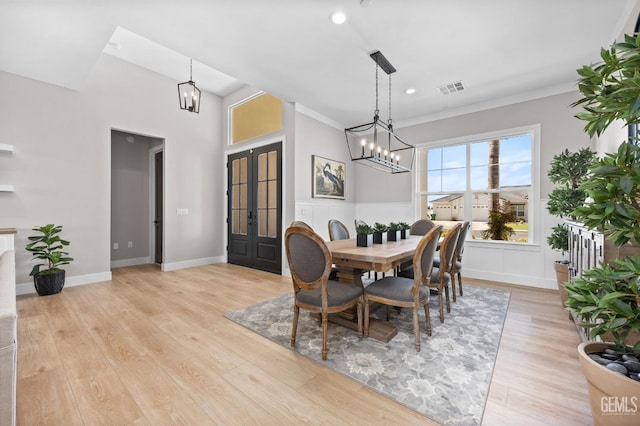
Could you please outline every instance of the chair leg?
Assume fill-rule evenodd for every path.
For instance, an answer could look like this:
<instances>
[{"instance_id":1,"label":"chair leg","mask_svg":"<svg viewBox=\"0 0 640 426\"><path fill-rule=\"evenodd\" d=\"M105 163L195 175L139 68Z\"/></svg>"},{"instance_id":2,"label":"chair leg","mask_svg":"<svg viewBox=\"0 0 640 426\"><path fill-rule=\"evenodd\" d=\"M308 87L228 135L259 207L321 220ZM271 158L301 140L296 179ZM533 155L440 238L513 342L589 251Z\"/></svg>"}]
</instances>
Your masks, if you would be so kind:
<instances>
[{"instance_id":1,"label":"chair leg","mask_svg":"<svg viewBox=\"0 0 640 426\"><path fill-rule=\"evenodd\" d=\"M419 320L418 307L414 305L413 310L413 320L415 339L415 346L416 352L420 352L421 346L420 341Z\"/></svg>"},{"instance_id":2,"label":"chair leg","mask_svg":"<svg viewBox=\"0 0 640 426\"><path fill-rule=\"evenodd\" d=\"M456 280L455 273L451 273L451 280L452 296L453 302L456 302Z\"/></svg>"},{"instance_id":3,"label":"chair leg","mask_svg":"<svg viewBox=\"0 0 640 426\"><path fill-rule=\"evenodd\" d=\"M459 270L457 273L458 278L458 282L459 292L460 296L463 296L462 280L461 273Z\"/></svg>"},{"instance_id":4,"label":"chair leg","mask_svg":"<svg viewBox=\"0 0 640 426\"><path fill-rule=\"evenodd\" d=\"M430 318L430 313L428 300L424 307L426 322L426 331L428 336L432 336L432 330Z\"/></svg>"},{"instance_id":5,"label":"chair leg","mask_svg":"<svg viewBox=\"0 0 640 426\"><path fill-rule=\"evenodd\" d=\"M297 327L298 323L299 312L299 308L296 304L296 306L294 306L294 315L292 327L291 344L291 346L295 346L296 340Z\"/></svg>"},{"instance_id":6,"label":"chair leg","mask_svg":"<svg viewBox=\"0 0 640 426\"><path fill-rule=\"evenodd\" d=\"M446 305L447 313L449 313L451 312L450 301L450 295L449 286L447 283L444 288L445 290Z\"/></svg>"},{"instance_id":7,"label":"chair leg","mask_svg":"<svg viewBox=\"0 0 640 426\"><path fill-rule=\"evenodd\" d=\"M358 301L357 308L358 328L358 336L361 341L363 338L363 320L362 315L363 301L362 296Z\"/></svg>"},{"instance_id":8,"label":"chair leg","mask_svg":"<svg viewBox=\"0 0 640 426\"><path fill-rule=\"evenodd\" d=\"M440 322L443 323L444 321L444 308L443 303L444 305L443 298L443 289L441 284L438 288L439 308Z\"/></svg>"},{"instance_id":9,"label":"chair leg","mask_svg":"<svg viewBox=\"0 0 640 426\"><path fill-rule=\"evenodd\" d=\"M365 298L364 303L364 337L368 339L369 333L369 303L368 299Z\"/></svg>"},{"instance_id":10,"label":"chair leg","mask_svg":"<svg viewBox=\"0 0 640 426\"><path fill-rule=\"evenodd\" d=\"M326 360L327 358L327 345L328 323L328 315L325 311L322 314L322 360Z\"/></svg>"}]
</instances>

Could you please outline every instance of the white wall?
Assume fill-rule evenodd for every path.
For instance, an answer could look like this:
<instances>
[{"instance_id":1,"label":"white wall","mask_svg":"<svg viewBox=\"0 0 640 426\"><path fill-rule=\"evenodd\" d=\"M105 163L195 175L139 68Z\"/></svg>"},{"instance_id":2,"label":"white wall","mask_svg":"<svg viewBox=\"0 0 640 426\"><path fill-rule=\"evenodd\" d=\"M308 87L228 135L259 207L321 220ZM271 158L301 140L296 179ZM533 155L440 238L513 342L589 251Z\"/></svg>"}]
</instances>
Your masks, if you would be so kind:
<instances>
[{"instance_id":1,"label":"white wall","mask_svg":"<svg viewBox=\"0 0 640 426\"><path fill-rule=\"evenodd\" d=\"M23 248L32 226L54 223L64 225L64 236L72 242L68 249L75 261L66 267L69 285L110 279L110 206L111 128L165 139L165 268L214 261L223 255L222 229L219 225L223 219L217 206L223 195L223 187L217 179L222 152L221 137L221 99L209 93L203 94L200 115L179 110L176 99L177 82L107 55L102 55L90 75L84 89L78 92L0 72L0 143L14 144L15 148L8 167L1 170L0 179L15 185L15 192L0 194L0 227L15 227L18 231L16 239L16 270L18 283L29 283L30 256ZM189 216L176 216L176 208L189 208ZM29 289L28 284L18 290Z\"/></svg>"}]
</instances>

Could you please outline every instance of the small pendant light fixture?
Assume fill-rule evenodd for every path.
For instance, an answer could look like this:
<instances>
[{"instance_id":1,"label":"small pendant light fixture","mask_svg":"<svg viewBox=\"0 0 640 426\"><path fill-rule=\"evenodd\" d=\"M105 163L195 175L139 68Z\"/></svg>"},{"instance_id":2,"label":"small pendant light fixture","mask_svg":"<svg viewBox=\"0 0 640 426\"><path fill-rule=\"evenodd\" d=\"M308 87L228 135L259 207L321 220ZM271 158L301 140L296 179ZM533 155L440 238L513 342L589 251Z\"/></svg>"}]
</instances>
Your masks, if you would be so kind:
<instances>
[{"instance_id":1,"label":"small pendant light fixture","mask_svg":"<svg viewBox=\"0 0 640 426\"><path fill-rule=\"evenodd\" d=\"M192 78L192 59L190 59L190 77L189 81L178 84L178 92L180 105L180 109L185 110L196 113L200 113L199 112L201 93L200 89L197 88Z\"/></svg>"},{"instance_id":2,"label":"small pendant light fixture","mask_svg":"<svg viewBox=\"0 0 640 426\"><path fill-rule=\"evenodd\" d=\"M405 141L394 132L391 115L391 76L396 70L378 50L369 55L376 63L376 103L372 122L345 129L346 140L352 161L361 161L361 164L392 173L402 173L411 171L415 155L415 147ZM379 117L378 98L378 68L382 68L389 77L389 117L387 123L382 122Z\"/></svg>"}]
</instances>

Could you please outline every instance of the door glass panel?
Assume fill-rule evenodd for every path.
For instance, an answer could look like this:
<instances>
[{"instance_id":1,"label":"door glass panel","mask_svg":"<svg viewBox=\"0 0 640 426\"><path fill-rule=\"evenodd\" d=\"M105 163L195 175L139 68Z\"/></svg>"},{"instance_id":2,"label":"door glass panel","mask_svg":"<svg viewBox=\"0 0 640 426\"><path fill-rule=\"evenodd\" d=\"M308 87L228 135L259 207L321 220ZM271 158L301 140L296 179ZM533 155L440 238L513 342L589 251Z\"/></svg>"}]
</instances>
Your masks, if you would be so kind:
<instances>
[{"instance_id":1,"label":"door glass panel","mask_svg":"<svg viewBox=\"0 0 640 426\"><path fill-rule=\"evenodd\" d=\"M267 211L266 209L262 209L259 213L259 236L263 237L268 235L267 234L267 226L268 222L267 217Z\"/></svg>"},{"instance_id":2,"label":"door glass panel","mask_svg":"<svg viewBox=\"0 0 640 426\"><path fill-rule=\"evenodd\" d=\"M277 231L277 210L275 209L269 209L268 212L268 237L274 238L278 235L276 233Z\"/></svg>"},{"instance_id":3,"label":"door glass panel","mask_svg":"<svg viewBox=\"0 0 640 426\"><path fill-rule=\"evenodd\" d=\"M239 208L244 209L248 208L247 207L247 185L245 184L241 184L240 186L239 184L240 193Z\"/></svg>"},{"instance_id":4,"label":"door glass panel","mask_svg":"<svg viewBox=\"0 0 640 426\"><path fill-rule=\"evenodd\" d=\"M264 209L268 207L267 204L267 198L268 200L267 191L267 182L259 182L258 185L258 203L259 209Z\"/></svg>"},{"instance_id":5,"label":"door glass panel","mask_svg":"<svg viewBox=\"0 0 640 426\"><path fill-rule=\"evenodd\" d=\"M258 181L265 181L267 178L267 154L263 153L258 156Z\"/></svg>"},{"instance_id":6,"label":"door glass panel","mask_svg":"<svg viewBox=\"0 0 640 426\"><path fill-rule=\"evenodd\" d=\"M247 231L247 158L233 160L231 165L232 169L231 202L232 209L231 220L231 228L233 233L246 235Z\"/></svg>"},{"instance_id":7,"label":"door glass panel","mask_svg":"<svg viewBox=\"0 0 640 426\"><path fill-rule=\"evenodd\" d=\"M240 160L240 178L239 183L247 183L248 179L247 174L248 170L247 165L247 158L245 157Z\"/></svg>"},{"instance_id":8,"label":"door glass panel","mask_svg":"<svg viewBox=\"0 0 640 426\"><path fill-rule=\"evenodd\" d=\"M271 209L275 209L277 206L277 181L273 180L268 182L268 205L267 207Z\"/></svg>"},{"instance_id":9,"label":"door glass panel","mask_svg":"<svg viewBox=\"0 0 640 426\"><path fill-rule=\"evenodd\" d=\"M234 234L238 234L240 229L239 228L239 212L238 210L234 210L232 214L232 231Z\"/></svg>"},{"instance_id":10,"label":"door glass panel","mask_svg":"<svg viewBox=\"0 0 640 426\"><path fill-rule=\"evenodd\" d=\"M268 153L268 179L273 180L277 179L277 151L272 151Z\"/></svg>"},{"instance_id":11,"label":"door glass panel","mask_svg":"<svg viewBox=\"0 0 640 426\"><path fill-rule=\"evenodd\" d=\"M240 161L237 159L232 161L232 184L236 184L239 183L239 173Z\"/></svg>"}]
</instances>

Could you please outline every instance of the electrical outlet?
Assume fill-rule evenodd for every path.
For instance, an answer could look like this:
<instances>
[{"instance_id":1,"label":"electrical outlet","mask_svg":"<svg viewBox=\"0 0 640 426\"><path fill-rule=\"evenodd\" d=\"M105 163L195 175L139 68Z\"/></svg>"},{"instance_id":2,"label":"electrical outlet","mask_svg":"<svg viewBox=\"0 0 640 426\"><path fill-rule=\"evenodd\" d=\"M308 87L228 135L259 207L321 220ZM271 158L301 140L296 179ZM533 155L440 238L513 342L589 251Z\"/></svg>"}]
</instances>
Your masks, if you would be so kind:
<instances>
[{"instance_id":1,"label":"electrical outlet","mask_svg":"<svg viewBox=\"0 0 640 426\"><path fill-rule=\"evenodd\" d=\"M185 216L189 214L189 210L185 208L178 208L177 211L177 215L180 216Z\"/></svg>"},{"instance_id":2,"label":"electrical outlet","mask_svg":"<svg viewBox=\"0 0 640 426\"><path fill-rule=\"evenodd\" d=\"M130 241L128 243L128 248L132 248L133 247L133 243L134 242Z\"/></svg>"},{"instance_id":3,"label":"electrical outlet","mask_svg":"<svg viewBox=\"0 0 640 426\"><path fill-rule=\"evenodd\" d=\"M113 248L114 250L118 250L119 248L119 244L117 243L113 243Z\"/></svg>"}]
</instances>

